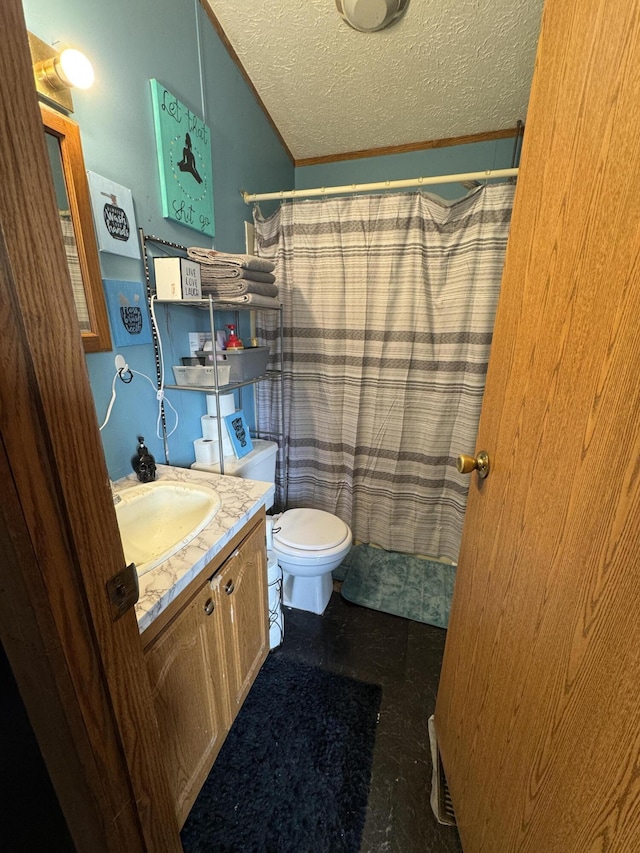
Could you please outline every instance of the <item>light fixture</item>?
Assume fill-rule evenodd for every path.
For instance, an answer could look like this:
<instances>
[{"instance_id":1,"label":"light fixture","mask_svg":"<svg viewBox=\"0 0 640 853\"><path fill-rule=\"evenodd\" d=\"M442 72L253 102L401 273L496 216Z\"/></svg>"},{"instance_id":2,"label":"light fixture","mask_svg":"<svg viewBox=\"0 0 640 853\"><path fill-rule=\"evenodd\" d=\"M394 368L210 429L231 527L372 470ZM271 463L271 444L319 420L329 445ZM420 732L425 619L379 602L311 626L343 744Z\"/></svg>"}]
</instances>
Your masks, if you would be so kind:
<instances>
[{"instance_id":1,"label":"light fixture","mask_svg":"<svg viewBox=\"0 0 640 853\"><path fill-rule=\"evenodd\" d=\"M336 7L342 18L353 28L361 32L372 32L380 30L396 22L404 13L410 0L336 0Z\"/></svg>"},{"instance_id":2,"label":"light fixture","mask_svg":"<svg viewBox=\"0 0 640 853\"><path fill-rule=\"evenodd\" d=\"M94 73L91 63L84 54L74 48L66 48L59 52L54 48L28 32L36 87L39 95L44 99L55 104L67 112L73 112L73 103L70 88L75 87L85 89L91 86L94 80Z\"/></svg>"}]
</instances>

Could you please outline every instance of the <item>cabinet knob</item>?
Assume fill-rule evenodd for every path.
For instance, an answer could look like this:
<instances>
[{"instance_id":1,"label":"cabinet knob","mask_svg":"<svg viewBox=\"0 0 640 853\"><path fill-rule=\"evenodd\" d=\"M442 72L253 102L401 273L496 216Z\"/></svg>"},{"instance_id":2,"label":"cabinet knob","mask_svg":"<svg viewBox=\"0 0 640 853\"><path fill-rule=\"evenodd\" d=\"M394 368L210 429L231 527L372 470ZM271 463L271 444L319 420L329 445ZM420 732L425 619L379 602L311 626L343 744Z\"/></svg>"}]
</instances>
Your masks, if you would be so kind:
<instances>
[{"instance_id":1,"label":"cabinet knob","mask_svg":"<svg viewBox=\"0 0 640 853\"><path fill-rule=\"evenodd\" d=\"M211 615L214 611L215 607L214 599L208 598L204 605L204 611L207 616Z\"/></svg>"},{"instance_id":2,"label":"cabinet knob","mask_svg":"<svg viewBox=\"0 0 640 853\"><path fill-rule=\"evenodd\" d=\"M235 587L233 580L229 580L225 586L225 591L227 595L231 595L234 591Z\"/></svg>"}]
</instances>

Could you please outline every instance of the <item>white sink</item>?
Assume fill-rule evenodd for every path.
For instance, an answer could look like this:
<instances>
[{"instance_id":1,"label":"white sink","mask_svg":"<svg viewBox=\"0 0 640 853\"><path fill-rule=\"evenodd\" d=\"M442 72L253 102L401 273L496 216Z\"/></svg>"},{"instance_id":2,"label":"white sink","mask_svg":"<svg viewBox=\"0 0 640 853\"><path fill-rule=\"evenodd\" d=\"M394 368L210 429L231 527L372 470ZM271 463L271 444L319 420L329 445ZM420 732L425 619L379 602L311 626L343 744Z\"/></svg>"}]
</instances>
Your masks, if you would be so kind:
<instances>
[{"instance_id":1,"label":"white sink","mask_svg":"<svg viewBox=\"0 0 640 853\"><path fill-rule=\"evenodd\" d=\"M164 480L138 485L119 493L120 498L115 507L126 563L136 563L138 576L156 567L194 539L213 518L221 505L221 500L216 491L203 485L177 481Z\"/></svg>"}]
</instances>

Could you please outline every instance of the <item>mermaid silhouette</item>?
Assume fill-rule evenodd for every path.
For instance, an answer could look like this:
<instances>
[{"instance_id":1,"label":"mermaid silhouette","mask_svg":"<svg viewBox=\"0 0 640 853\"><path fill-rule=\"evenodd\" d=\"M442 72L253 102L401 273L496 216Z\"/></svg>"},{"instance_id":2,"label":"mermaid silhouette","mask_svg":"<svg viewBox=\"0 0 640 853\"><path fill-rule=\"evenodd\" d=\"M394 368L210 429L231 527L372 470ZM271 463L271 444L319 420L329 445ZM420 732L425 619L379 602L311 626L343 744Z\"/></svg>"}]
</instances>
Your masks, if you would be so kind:
<instances>
[{"instance_id":1,"label":"mermaid silhouette","mask_svg":"<svg viewBox=\"0 0 640 853\"><path fill-rule=\"evenodd\" d=\"M191 173L198 183L202 183L202 179L199 174L196 167L194 155L192 151L192 145L189 133L186 133L185 138L185 146L183 149L183 159L178 163L178 167L181 171Z\"/></svg>"}]
</instances>

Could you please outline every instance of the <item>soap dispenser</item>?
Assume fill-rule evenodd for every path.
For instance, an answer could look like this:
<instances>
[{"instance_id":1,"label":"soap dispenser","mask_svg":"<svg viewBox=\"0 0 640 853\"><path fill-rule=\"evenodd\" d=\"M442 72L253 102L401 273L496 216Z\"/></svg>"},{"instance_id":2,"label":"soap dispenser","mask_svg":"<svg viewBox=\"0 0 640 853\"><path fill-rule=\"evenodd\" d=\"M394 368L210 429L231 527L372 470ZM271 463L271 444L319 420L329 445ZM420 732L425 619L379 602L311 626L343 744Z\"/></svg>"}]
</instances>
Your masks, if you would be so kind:
<instances>
[{"instance_id":1,"label":"soap dispenser","mask_svg":"<svg viewBox=\"0 0 640 853\"><path fill-rule=\"evenodd\" d=\"M131 465L139 480L144 483L150 482L156 479L156 467L155 458L150 453L145 445L143 436L138 436L138 445L135 453L131 459Z\"/></svg>"},{"instance_id":2,"label":"soap dispenser","mask_svg":"<svg viewBox=\"0 0 640 853\"><path fill-rule=\"evenodd\" d=\"M233 324L226 324L229 331L226 344L226 349L229 350L236 351L244 349L242 342L236 334L235 332L236 326Z\"/></svg>"}]
</instances>

